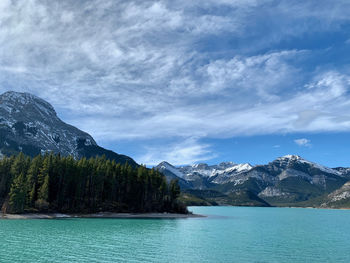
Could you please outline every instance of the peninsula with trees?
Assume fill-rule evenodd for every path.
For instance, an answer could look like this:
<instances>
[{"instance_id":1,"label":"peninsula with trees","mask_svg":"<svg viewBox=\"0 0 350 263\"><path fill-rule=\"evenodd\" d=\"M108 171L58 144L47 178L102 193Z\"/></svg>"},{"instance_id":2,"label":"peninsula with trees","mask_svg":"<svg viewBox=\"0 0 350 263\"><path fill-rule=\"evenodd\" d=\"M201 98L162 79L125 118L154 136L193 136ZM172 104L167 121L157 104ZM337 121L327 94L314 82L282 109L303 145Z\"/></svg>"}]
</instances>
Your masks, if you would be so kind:
<instances>
[{"instance_id":1,"label":"peninsula with trees","mask_svg":"<svg viewBox=\"0 0 350 263\"><path fill-rule=\"evenodd\" d=\"M147 168L143 166L133 167L127 163L122 164L109 160L104 157L97 157L88 159L84 158L77 160L70 156L64 157L52 154L41 155L31 158L21 153L17 156L5 157L0 161L0 199L2 203L2 213L76 213L83 214L101 212L130 213L148 213L152 212L187 213L186 207L177 201L180 189L176 181L172 181L168 184L164 176L156 170Z\"/></svg>"}]
</instances>

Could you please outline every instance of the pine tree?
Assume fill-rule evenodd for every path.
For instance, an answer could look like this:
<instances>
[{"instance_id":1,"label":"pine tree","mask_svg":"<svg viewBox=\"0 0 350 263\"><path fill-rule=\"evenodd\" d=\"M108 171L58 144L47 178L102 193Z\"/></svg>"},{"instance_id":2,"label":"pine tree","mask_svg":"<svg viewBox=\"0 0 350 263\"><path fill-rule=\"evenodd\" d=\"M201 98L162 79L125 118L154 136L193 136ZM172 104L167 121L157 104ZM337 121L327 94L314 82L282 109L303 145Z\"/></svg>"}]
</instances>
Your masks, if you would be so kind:
<instances>
[{"instance_id":1,"label":"pine tree","mask_svg":"<svg viewBox=\"0 0 350 263\"><path fill-rule=\"evenodd\" d=\"M39 190L38 199L40 199L46 202L48 202L49 192L49 177L47 174L44 179L44 181L42 185Z\"/></svg>"},{"instance_id":2,"label":"pine tree","mask_svg":"<svg viewBox=\"0 0 350 263\"><path fill-rule=\"evenodd\" d=\"M70 156L66 157L51 154L44 156L40 155L32 159L25 157L22 153L17 156L0 160L0 202L6 205L5 210L17 213L36 209L40 211L73 212L90 212L103 211L126 212L141 212L164 211L171 212L182 211L186 212L177 200L180 193L180 188L177 182L173 181L167 184L165 177L158 171L141 166L136 168L126 164L118 164L103 157L77 160Z\"/></svg>"},{"instance_id":3,"label":"pine tree","mask_svg":"<svg viewBox=\"0 0 350 263\"><path fill-rule=\"evenodd\" d=\"M36 207L40 210L47 210L49 207L48 196L49 198L49 177L50 176L46 175L43 183L39 189L38 194L38 199L36 202Z\"/></svg>"},{"instance_id":4,"label":"pine tree","mask_svg":"<svg viewBox=\"0 0 350 263\"><path fill-rule=\"evenodd\" d=\"M27 168L28 163L23 153L21 152L20 154L16 156L12 165L11 170L12 177L14 178L21 174L21 173L26 174L28 166Z\"/></svg>"},{"instance_id":5,"label":"pine tree","mask_svg":"<svg viewBox=\"0 0 350 263\"><path fill-rule=\"evenodd\" d=\"M38 189L37 194L38 198L35 203L35 206L37 209L45 211L49 208L49 204L48 200L49 194L49 180L51 172L52 167L53 155L51 154L45 156L43 162L41 169L40 167L40 172L38 176Z\"/></svg>"},{"instance_id":6,"label":"pine tree","mask_svg":"<svg viewBox=\"0 0 350 263\"><path fill-rule=\"evenodd\" d=\"M26 200L26 194L25 179L25 175L22 173L16 177L13 182L10 189L9 198L10 212L13 213L21 213L24 211Z\"/></svg>"},{"instance_id":7,"label":"pine tree","mask_svg":"<svg viewBox=\"0 0 350 263\"><path fill-rule=\"evenodd\" d=\"M175 180L171 180L169 189L170 191L170 196L171 200L174 200L178 198L180 194L180 188L178 184L178 180L177 179Z\"/></svg>"},{"instance_id":8,"label":"pine tree","mask_svg":"<svg viewBox=\"0 0 350 263\"><path fill-rule=\"evenodd\" d=\"M26 188L28 192L27 195L27 202L26 202L29 207L33 207L37 198L37 192L38 184L37 186L38 176L40 172L40 169L42 165L42 157L43 156L39 155L32 160L30 165L28 171L26 182Z\"/></svg>"}]
</instances>

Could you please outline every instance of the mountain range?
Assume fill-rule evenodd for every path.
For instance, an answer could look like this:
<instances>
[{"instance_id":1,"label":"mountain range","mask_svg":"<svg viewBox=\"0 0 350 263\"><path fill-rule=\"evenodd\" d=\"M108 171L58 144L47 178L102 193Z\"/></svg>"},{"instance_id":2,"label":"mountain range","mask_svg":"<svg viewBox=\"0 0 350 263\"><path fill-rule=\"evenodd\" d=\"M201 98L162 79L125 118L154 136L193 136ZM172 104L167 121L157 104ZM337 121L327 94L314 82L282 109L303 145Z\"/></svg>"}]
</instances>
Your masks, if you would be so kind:
<instances>
[{"instance_id":1,"label":"mountain range","mask_svg":"<svg viewBox=\"0 0 350 263\"><path fill-rule=\"evenodd\" d=\"M226 162L216 165L198 164L187 166L176 167L166 162L161 163L155 167L164 174L169 180L174 179L178 179L183 192L182 199L190 205L234 205L257 206L281 206L322 207L350 207L350 168L339 167L337 168L329 168L306 160L296 155L286 155L275 160L265 165L236 164L232 162Z\"/></svg>"},{"instance_id":2,"label":"mountain range","mask_svg":"<svg viewBox=\"0 0 350 263\"><path fill-rule=\"evenodd\" d=\"M22 152L27 155L34 156L43 153L51 152L56 154L60 154L64 156L71 155L77 158L87 157L86 158L105 155L109 159L122 163L128 163L133 166L137 166L137 163L131 158L100 147L88 133L82 131L77 128L66 123L59 119L53 107L46 101L32 94L9 91L0 95L0 155L10 155Z\"/></svg>"},{"instance_id":3,"label":"mountain range","mask_svg":"<svg viewBox=\"0 0 350 263\"><path fill-rule=\"evenodd\" d=\"M198 164L187 166L176 167L166 162L162 162L155 168L164 174L168 180L177 179L182 190L182 200L189 205L234 205L257 206L288 206L335 207L350 207L350 168L343 167L329 168L306 160L297 155L288 155L279 158L265 165L237 164L230 162L224 162L217 165ZM10 91L0 95L0 159L2 155L8 156L22 152L29 156L52 152L66 156L70 155L77 159L84 157L88 158L105 155L107 159L114 160L119 163L128 163L133 166L139 166L132 158L103 148L98 145L91 135L62 121L57 115L52 105L40 98L31 94Z\"/></svg>"}]
</instances>

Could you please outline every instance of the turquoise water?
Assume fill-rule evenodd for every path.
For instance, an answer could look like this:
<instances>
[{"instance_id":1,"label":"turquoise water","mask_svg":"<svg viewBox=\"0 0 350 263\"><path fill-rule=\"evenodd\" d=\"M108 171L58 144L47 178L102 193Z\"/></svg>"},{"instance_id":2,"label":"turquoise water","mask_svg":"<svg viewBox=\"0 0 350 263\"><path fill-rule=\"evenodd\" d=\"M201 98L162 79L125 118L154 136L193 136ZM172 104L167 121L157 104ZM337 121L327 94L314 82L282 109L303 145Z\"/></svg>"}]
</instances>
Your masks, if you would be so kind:
<instances>
[{"instance_id":1,"label":"turquoise water","mask_svg":"<svg viewBox=\"0 0 350 263\"><path fill-rule=\"evenodd\" d=\"M208 215L208 218L178 219L72 219L50 220L0 220L0 262L294 262L350 262L350 210L328 210L285 208L210 207L209 207L190 207L196 213Z\"/></svg>"}]
</instances>

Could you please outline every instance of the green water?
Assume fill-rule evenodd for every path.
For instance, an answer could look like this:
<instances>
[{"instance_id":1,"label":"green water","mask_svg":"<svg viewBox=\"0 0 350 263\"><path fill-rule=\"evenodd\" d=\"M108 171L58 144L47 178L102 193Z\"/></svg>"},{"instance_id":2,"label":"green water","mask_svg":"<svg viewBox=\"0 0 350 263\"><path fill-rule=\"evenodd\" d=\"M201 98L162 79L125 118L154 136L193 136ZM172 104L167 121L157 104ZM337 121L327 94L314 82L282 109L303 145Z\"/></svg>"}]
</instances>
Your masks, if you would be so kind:
<instances>
[{"instance_id":1,"label":"green water","mask_svg":"<svg viewBox=\"0 0 350 263\"><path fill-rule=\"evenodd\" d=\"M72 219L50 220L0 220L0 262L294 262L350 262L350 210L327 210L284 208L201 207L190 207L196 213L210 215L206 218L180 219Z\"/></svg>"}]
</instances>

